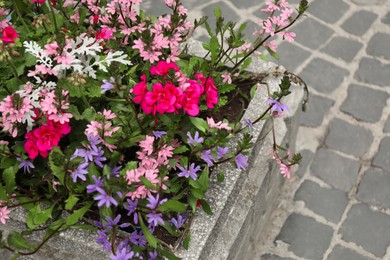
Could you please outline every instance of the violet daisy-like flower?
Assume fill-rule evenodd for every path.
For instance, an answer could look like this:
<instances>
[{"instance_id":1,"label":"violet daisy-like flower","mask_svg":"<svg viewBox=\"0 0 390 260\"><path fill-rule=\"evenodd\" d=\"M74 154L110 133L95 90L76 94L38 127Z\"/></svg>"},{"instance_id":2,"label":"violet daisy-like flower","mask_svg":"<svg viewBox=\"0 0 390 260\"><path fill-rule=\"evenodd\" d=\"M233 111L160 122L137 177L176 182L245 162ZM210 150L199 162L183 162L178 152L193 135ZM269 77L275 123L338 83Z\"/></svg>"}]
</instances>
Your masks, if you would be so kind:
<instances>
[{"instance_id":1,"label":"violet daisy-like flower","mask_svg":"<svg viewBox=\"0 0 390 260\"><path fill-rule=\"evenodd\" d=\"M129 239L131 243L137 246L139 246L144 247L146 244L146 239L143 234L142 231L136 232L138 231L135 231L131 233Z\"/></svg>"},{"instance_id":2,"label":"violet daisy-like flower","mask_svg":"<svg viewBox=\"0 0 390 260\"><path fill-rule=\"evenodd\" d=\"M127 260L131 259L135 256L133 251L130 248L130 247L122 245L123 246L119 245L116 251L115 255L113 254L110 255L110 259L113 260ZM122 244L121 242L120 244Z\"/></svg>"},{"instance_id":3,"label":"violet daisy-like flower","mask_svg":"<svg viewBox=\"0 0 390 260\"><path fill-rule=\"evenodd\" d=\"M272 98L270 98L266 101L271 104L272 104L271 111L272 112L277 111L277 112L279 115L283 113L283 111L289 111L289 109L287 105L280 102L279 101Z\"/></svg>"},{"instance_id":4,"label":"violet daisy-like flower","mask_svg":"<svg viewBox=\"0 0 390 260\"><path fill-rule=\"evenodd\" d=\"M236 156L235 160L237 167L237 169L246 169L248 166L248 157L240 153Z\"/></svg>"},{"instance_id":5,"label":"violet daisy-like flower","mask_svg":"<svg viewBox=\"0 0 390 260\"><path fill-rule=\"evenodd\" d=\"M211 153L211 150L205 150L200 158L206 162L209 167L213 166L214 164L213 162L214 158Z\"/></svg>"},{"instance_id":6,"label":"violet daisy-like flower","mask_svg":"<svg viewBox=\"0 0 390 260\"><path fill-rule=\"evenodd\" d=\"M114 219L110 218L112 217L106 216L105 220L106 218L107 223L105 223L102 225L108 228L107 230L111 230L114 226L118 225L119 222L121 218L121 216L119 213ZM119 227L124 228L129 226L131 224L127 223L122 223L124 224L119 225Z\"/></svg>"},{"instance_id":7,"label":"violet daisy-like flower","mask_svg":"<svg viewBox=\"0 0 390 260\"><path fill-rule=\"evenodd\" d=\"M149 260L156 260L158 255L156 250L153 251L155 252L149 252Z\"/></svg>"},{"instance_id":8,"label":"violet daisy-like flower","mask_svg":"<svg viewBox=\"0 0 390 260\"><path fill-rule=\"evenodd\" d=\"M17 159L20 163L18 167L18 169L24 168L23 169L24 173L26 173L26 170L29 174L30 172L30 170L35 168L35 167L32 162L31 162L27 160L22 160L21 158L17 158Z\"/></svg>"},{"instance_id":9,"label":"violet daisy-like flower","mask_svg":"<svg viewBox=\"0 0 390 260\"><path fill-rule=\"evenodd\" d=\"M98 187L103 188L103 182L100 176L98 177L97 177L93 175L92 178L94 180L94 184L91 184L87 185L87 193L92 193L96 191Z\"/></svg>"},{"instance_id":10,"label":"violet daisy-like flower","mask_svg":"<svg viewBox=\"0 0 390 260\"><path fill-rule=\"evenodd\" d=\"M247 119L245 122L248 128L249 132L252 132L253 130L253 125L250 119Z\"/></svg>"},{"instance_id":11,"label":"violet daisy-like flower","mask_svg":"<svg viewBox=\"0 0 390 260\"><path fill-rule=\"evenodd\" d=\"M222 147L218 146L217 149L217 159L221 159L224 155L228 153L229 149L228 147Z\"/></svg>"},{"instance_id":12,"label":"violet daisy-like flower","mask_svg":"<svg viewBox=\"0 0 390 260\"><path fill-rule=\"evenodd\" d=\"M72 172L71 174L73 182L77 182L77 178L82 179L80 180L86 181L86 176L84 175L88 174L88 170L89 164L88 162L83 162L78 166L77 170L73 171Z\"/></svg>"},{"instance_id":13,"label":"violet daisy-like flower","mask_svg":"<svg viewBox=\"0 0 390 260\"><path fill-rule=\"evenodd\" d=\"M148 217L148 222L152 227L156 227L158 224L159 223L163 225L164 224L164 220L162 218L162 213L158 213L155 211L153 211L146 215L147 219Z\"/></svg>"},{"instance_id":14,"label":"violet daisy-like flower","mask_svg":"<svg viewBox=\"0 0 390 260\"><path fill-rule=\"evenodd\" d=\"M201 170L201 168L200 166L196 166L194 165L196 164L192 163L189 168L189 170L186 166L186 169L179 165L178 167L181 171L178 175L179 177L183 177L187 178L191 177L194 180L198 179L197 178L196 172Z\"/></svg>"},{"instance_id":15,"label":"violet daisy-like flower","mask_svg":"<svg viewBox=\"0 0 390 260\"><path fill-rule=\"evenodd\" d=\"M170 220L168 221L171 223L178 229L180 229L185 222L186 222L187 218L187 216L186 215L182 215L178 213L177 216L177 218L173 218Z\"/></svg>"},{"instance_id":16,"label":"violet daisy-like flower","mask_svg":"<svg viewBox=\"0 0 390 260\"><path fill-rule=\"evenodd\" d=\"M138 204L138 199L136 199L133 201L129 199L126 200L129 205L128 206L124 206L124 208L128 211L127 216L129 216L133 213L134 213Z\"/></svg>"},{"instance_id":17,"label":"violet daisy-like flower","mask_svg":"<svg viewBox=\"0 0 390 260\"><path fill-rule=\"evenodd\" d=\"M192 145L196 145L198 143L203 143L204 139L203 137L199 137L199 133L197 130L194 135L194 137L192 137L190 132L187 132L188 139L189 137L188 143Z\"/></svg>"},{"instance_id":18,"label":"violet daisy-like flower","mask_svg":"<svg viewBox=\"0 0 390 260\"><path fill-rule=\"evenodd\" d=\"M111 245L109 241L108 240L107 236L106 231L102 230L98 230L97 232L99 236L96 238L96 242L99 244L102 244L102 247L104 251L110 252L111 250Z\"/></svg>"},{"instance_id":19,"label":"violet daisy-like flower","mask_svg":"<svg viewBox=\"0 0 390 260\"><path fill-rule=\"evenodd\" d=\"M111 205L112 204L116 206L118 205L118 202L111 196L106 193L106 191L99 187L96 188L96 189L100 194L94 197L94 200L100 201L98 203L98 207L102 207L104 204L106 207L110 207Z\"/></svg>"},{"instance_id":20,"label":"violet daisy-like flower","mask_svg":"<svg viewBox=\"0 0 390 260\"><path fill-rule=\"evenodd\" d=\"M165 131L153 131L154 136L158 139L159 138L160 138L168 132Z\"/></svg>"},{"instance_id":21,"label":"violet daisy-like flower","mask_svg":"<svg viewBox=\"0 0 390 260\"><path fill-rule=\"evenodd\" d=\"M113 89L113 87L115 83L115 79L112 77L111 76L110 81L105 80L104 78L103 83L101 86L101 90L102 89L101 93L104 93L112 89Z\"/></svg>"},{"instance_id":22,"label":"violet daisy-like flower","mask_svg":"<svg viewBox=\"0 0 390 260\"><path fill-rule=\"evenodd\" d=\"M161 200L160 202L159 200L159 194L157 194L155 199L153 196L153 195L148 196L148 198L149 204L145 205L151 209L155 209L156 208L160 205L167 201L167 199L166 198Z\"/></svg>"}]
</instances>

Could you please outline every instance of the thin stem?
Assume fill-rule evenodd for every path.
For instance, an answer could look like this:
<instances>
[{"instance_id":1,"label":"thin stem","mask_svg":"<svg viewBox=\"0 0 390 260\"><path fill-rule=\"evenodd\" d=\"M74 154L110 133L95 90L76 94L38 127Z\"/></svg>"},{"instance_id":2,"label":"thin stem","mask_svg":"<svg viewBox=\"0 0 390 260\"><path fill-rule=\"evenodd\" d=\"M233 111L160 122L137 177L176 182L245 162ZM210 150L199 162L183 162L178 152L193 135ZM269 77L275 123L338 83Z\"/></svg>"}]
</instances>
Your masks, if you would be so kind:
<instances>
[{"instance_id":1,"label":"thin stem","mask_svg":"<svg viewBox=\"0 0 390 260\"><path fill-rule=\"evenodd\" d=\"M11 60L6 56L5 58L7 62L10 66L13 72L13 73L17 79L19 77L17 71L16 67L15 66Z\"/></svg>"},{"instance_id":2,"label":"thin stem","mask_svg":"<svg viewBox=\"0 0 390 260\"><path fill-rule=\"evenodd\" d=\"M29 34L30 32L29 27L28 27L23 18L19 10L18 5L17 5L15 0L13 0L15 9L17 14L23 25Z\"/></svg>"},{"instance_id":3,"label":"thin stem","mask_svg":"<svg viewBox=\"0 0 390 260\"><path fill-rule=\"evenodd\" d=\"M49 3L49 6L52 14L55 30L56 34L60 33L59 32L59 31L57 23L56 16L54 9L51 3Z\"/></svg>"}]
</instances>

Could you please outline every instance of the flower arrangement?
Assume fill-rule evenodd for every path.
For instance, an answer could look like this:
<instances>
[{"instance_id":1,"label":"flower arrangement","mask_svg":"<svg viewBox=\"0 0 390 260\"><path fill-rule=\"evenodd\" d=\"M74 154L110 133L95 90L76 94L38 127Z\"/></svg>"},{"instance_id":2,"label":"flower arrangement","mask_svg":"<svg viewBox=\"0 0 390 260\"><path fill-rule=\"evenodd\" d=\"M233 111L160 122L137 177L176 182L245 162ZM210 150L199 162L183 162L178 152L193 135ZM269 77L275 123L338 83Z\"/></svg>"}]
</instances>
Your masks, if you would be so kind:
<instances>
[{"instance_id":1,"label":"flower arrangement","mask_svg":"<svg viewBox=\"0 0 390 260\"><path fill-rule=\"evenodd\" d=\"M218 165L230 162L240 170L248 167L248 150L251 146L251 126L261 120L281 117L288 108L281 100L290 93L291 75L284 75L278 92L269 94L267 111L259 111L258 119L247 119L245 126L236 121L216 117L234 96L250 99L256 89L256 85L244 93L238 82L253 77L245 72L255 54L267 60L261 49L276 57L277 38L293 42L295 34L286 30L307 10L307 1L301 0L295 12L285 0L269 1L263 11L270 16L260 22L254 42L244 41L245 24L238 26L231 22L225 22L219 9L215 9L216 22L214 31L205 17L193 23L187 20L187 10L179 0L164 0L172 13L156 17L145 14L139 0L14 0L0 2L0 115L0 222L6 226L11 211L18 206L26 209L26 233L11 232L6 241L0 240L0 246L21 255L37 252L48 239L69 228L86 228L96 231L96 241L114 259L155 259L163 256L176 259L157 234L164 232L183 239L184 248L188 246L189 216L199 207L212 214L205 195L208 188L209 174L217 174ZM207 53L204 57L191 56L185 45L193 31L200 26L205 26L211 39L202 44ZM300 161L300 154L292 154L275 143L272 156L280 166L280 173L289 178L292 166ZM22 236L43 228L47 231L41 244L32 245ZM238 133L243 133L241 140L234 144L228 142ZM218 179L223 181L223 173L218 173Z\"/></svg>"}]
</instances>

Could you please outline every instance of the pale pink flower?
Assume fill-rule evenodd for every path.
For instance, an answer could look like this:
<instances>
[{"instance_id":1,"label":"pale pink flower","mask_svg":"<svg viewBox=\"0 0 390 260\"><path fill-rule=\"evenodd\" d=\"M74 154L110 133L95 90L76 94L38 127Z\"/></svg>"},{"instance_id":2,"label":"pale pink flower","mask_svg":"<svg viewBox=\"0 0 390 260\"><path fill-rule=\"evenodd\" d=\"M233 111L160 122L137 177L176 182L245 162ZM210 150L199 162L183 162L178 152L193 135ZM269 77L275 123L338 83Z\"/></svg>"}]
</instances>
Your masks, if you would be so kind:
<instances>
[{"instance_id":1,"label":"pale pink flower","mask_svg":"<svg viewBox=\"0 0 390 260\"><path fill-rule=\"evenodd\" d=\"M152 153L154 148L153 149L154 136L149 136L147 135L145 140L144 141L140 141L139 145L143 150L144 151L149 155Z\"/></svg>"},{"instance_id":2,"label":"pale pink flower","mask_svg":"<svg viewBox=\"0 0 390 260\"><path fill-rule=\"evenodd\" d=\"M288 41L289 42L293 42L295 37L296 37L296 34L293 32L283 32L285 31L279 33L283 36L283 39Z\"/></svg>"},{"instance_id":3,"label":"pale pink flower","mask_svg":"<svg viewBox=\"0 0 390 260\"><path fill-rule=\"evenodd\" d=\"M270 19L268 19L263 23L263 27L266 33L269 33L272 37L275 33L273 26L273 25Z\"/></svg>"},{"instance_id":4,"label":"pale pink flower","mask_svg":"<svg viewBox=\"0 0 390 260\"><path fill-rule=\"evenodd\" d=\"M222 75L221 76L223 79L223 83L227 83L230 84L232 83L231 74L227 72Z\"/></svg>"},{"instance_id":5,"label":"pale pink flower","mask_svg":"<svg viewBox=\"0 0 390 260\"><path fill-rule=\"evenodd\" d=\"M104 117L108 120L112 119L116 117L116 114L114 113L110 110L108 110L104 109L103 112Z\"/></svg>"},{"instance_id":6,"label":"pale pink flower","mask_svg":"<svg viewBox=\"0 0 390 260\"><path fill-rule=\"evenodd\" d=\"M10 215L8 215L11 211L7 209L7 206L3 206L5 207L0 207L0 222L5 225L6 224L6 220L11 218L8 216Z\"/></svg>"},{"instance_id":7,"label":"pale pink flower","mask_svg":"<svg viewBox=\"0 0 390 260\"><path fill-rule=\"evenodd\" d=\"M54 43L47 44L46 43L44 52L48 55L56 55L58 53L57 50L59 47L57 43L58 42L52 42Z\"/></svg>"},{"instance_id":8,"label":"pale pink flower","mask_svg":"<svg viewBox=\"0 0 390 260\"><path fill-rule=\"evenodd\" d=\"M227 123L222 123L224 122L220 121L216 123L215 122L213 118L208 118L207 116L207 121L208 125L212 128L216 128L221 130L224 129L229 131L231 130L231 126L230 128Z\"/></svg>"}]
</instances>

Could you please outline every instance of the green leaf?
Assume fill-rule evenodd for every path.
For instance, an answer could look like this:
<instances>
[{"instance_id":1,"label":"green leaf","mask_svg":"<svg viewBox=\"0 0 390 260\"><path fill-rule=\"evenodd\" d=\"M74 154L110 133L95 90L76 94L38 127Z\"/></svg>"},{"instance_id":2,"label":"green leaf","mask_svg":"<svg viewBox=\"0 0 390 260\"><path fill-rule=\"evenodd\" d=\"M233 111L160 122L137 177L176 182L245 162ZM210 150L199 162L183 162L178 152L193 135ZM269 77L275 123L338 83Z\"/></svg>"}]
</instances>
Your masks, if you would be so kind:
<instances>
[{"instance_id":1,"label":"green leaf","mask_svg":"<svg viewBox=\"0 0 390 260\"><path fill-rule=\"evenodd\" d=\"M274 58L278 60L279 59L279 55L277 53L273 51L267 46L266 48L270 55Z\"/></svg>"},{"instance_id":2,"label":"green leaf","mask_svg":"<svg viewBox=\"0 0 390 260\"><path fill-rule=\"evenodd\" d=\"M38 226L43 224L47 222L52 216L52 212L54 207L54 205L49 208L45 210L40 212L33 217L33 221L34 225Z\"/></svg>"},{"instance_id":3,"label":"green leaf","mask_svg":"<svg viewBox=\"0 0 390 260\"><path fill-rule=\"evenodd\" d=\"M187 251L189 246L190 240L190 233L188 233L183 241L183 246Z\"/></svg>"},{"instance_id":4,"label":"green leaf","mask_svg":"<svg viewBox=\"0 0 390 260\"><path fill-rule=\"evenodd\" d=\"M164 203L157 208L157 211L163 212L170 211L179 212L181 213L186 211L187 207L185 204L179 201L175 200L168 200L168 201Z\"/></svg>"},{"instance_id":5,"label":"green leaf","mask_svg":"<svg viewBox=\"0 0 390 260\"><path fill-rule=\"evenodd\" d=\"M4 170L3 174L3 179L5 182L5 187L8 194L10 194L14 191L15 187L15 176L18 169L19 168L15 165Z\"/></svg>"},{"instance_id":6,"label":"green leaf","mask_svg":"<svg viewBox=\"0 0 390 260\"><path fill-rule=\"evenodd\" d=\"M243 63L242 66L241 66L239 71L241 72L248 68L248 67L251 63L252 61L252 57L247 58Z\"/></svg>"},{"instance_id":7,"label":"green leaf","mask_svg":"<svg viewBox=\"0 0 390 260\"><path fill-rule=\"evenodd\" d=\"M221 18L222 12L221 14L221 10L217 5L214 9L214 14L216 18L217 21L219 18Z\"/></svg>"},{"instance_id":8,"label":"green leaf","mask_svg":"<svg viewBox=\"0 0 390 260\"><path fill-rule=\"evenodd\" d=\"M213 213L209 205L205 200L201 199L200 202L204 211L209 215L212 215Z\"/></svg>"},{"instance_id":9,"label":"green leaf","mask_svg":"<svg viewBox=\"0 0 390 260\"><path fill-rule=\"evenodd\" d=\"M165 257L169 260L182 260L178 257L177 257L170 252L166 250L161 249L159 250L158 250L160 255L164 256Z\"/></svg>"},{"instance_id":10,"label":"green leaf","mask_svg":"<svg viewBox=\"0 0 390 260\"><path fill-rule=\"evenodd\" d=\"M188 202L192 209L192 212L195 212L196 210L197 204L197 200L194 196L190 195L188 198Z\"/></svg>"},{"instance_id":11,"label":"green leaf","mask_svg":"<svg viewBox=\"0 0 390 260\"><path fill-rule=\"evenodd\" d=\"M218 38L216 36L212 36L210 40L210 48L212 60L215 61L218 57L218 55L220 51L220 45L218 41Z\"/></svg>"},{"instance_id":12,"label":"green leaf","mask_svg":"<svg viewBox=\"0 0 390 260\"><path fill-rule=\"evenodd\" d=\"M62 152L59 147L55 146L54 145L49 155L49 166L53 173L59 180L62 183L60 184L64 184L65 173L64 166L64 155Z\"/></svg>"},{"instance_id":13,"label":"green leaf","mask_svg":"<svg viewBox=\"0 0 390 260\"><path fill-rule=\"evenodd\" d=\"M89 209L92 206L93 202L90 202L80 209L74 211L66 220L66 224L70 226L75 224L79 221L81 220L81 219Z\"/></svg>"},{"instance_id":14,"label":"green leaf","mask_svg":"<svg viewBox=\"0 0 390 260\"><path fill-rule=\"evenodd\" d=\"M145 225L143 219L141 215L139 215L139 220L141 227L141 229L147 241L153 248L157 248L157 239L151 234L149 230Z\"/></svg>"},{"instance_id":15,"label":"green leaf","mask_svg":"<svg viewBox=\"0 0 390 260\"><path fill-rule=\"evenodd\" d=\"M157 191L158 189L159 191L158 187L157 187L150 182L146 177L142 176L140 178L141 182L145 185L146 188Z\"/></svg>"},{"instance_id":16,"label":"green leaf","mask_svg":"<svg viewBox=\"0 0 390 260\"><path fill-rule=\"evenodd\" d=\"M194 181L193 179L189 179L189 182L190 186L191 186L196 189L201 189L202 187L202 186L199 181Z\"/></svg>"},{"instance_id":17,"label":"green leaf","mask_svg":"<svg viewBox=\"0 0 390 260\"><path fill-rule=\"evenodd\" d=\"M198 177L198 182L199 182L201 186L201 190L204 192L206 192L208 188L209 182L209 169L207 166L203 171L199 178Z\"/></svg>"},{"instance_id":18,"label":"green leaf","mask_svg":"<svg viewBox=\"0 0 390 260\"><path fill-rule=\"evenodd\" d=\"M218 173L217 176L217 181L219 182L223 182L225 177L224 173Z\"/></svg>"},{"instance_id":19,"label":"green leaf","mask_svg":"<svg viewBox=\"0 0 390 260\"><path fill-rule=\"evenodd\" d=\"M196 189L191 189L191 193L195 198L200 199L204 198L205 196L204 192L202 190Z\"/></svg>"},{"instance_id":20,"label":"green leaf","mask_svg":"<svg viewBox=\"0 0 390 260\"><path fill-rule=\"evenodd\" d=\"M164 224L161 225L168 233L172 235L177 237L181 235L173 229L171 225L170 225L168 221L165 221Z\"/></svg>"},{"instance_id":21,"label":"green leaf","mask_svg":"<svg viewBox=\"0 0 390 260\"><path fill-rule=\"evenodd\" d=\"M250 97L252 100L255 94L257 89L257 85L255 85L251 88L250 93Z\"/></svg>"},{"instance_id":22,"label":"green leaf","mask_svg":"<svg viewBox=\"0 0 390 260\"><path fill-rule=\"evenodd\" d=\"M181 154L186 152L190 149L186 146L184 145L180 145L182 146L179 146L172 151L174 154Z\"/></svg>"},{"instance_id":23,"label":"green leaf","mask_svg":"<svg viewBox=\"0 0 390 260\"><path fill-rule=\"evenodd\" d=\"M209 129L209 127L207 123L204 119L196 117L190 117L190 120L194 126L198 129L203 132L206 132L207 129Z\"/></svg>"},{"instance_id":24,"label":"green leaf","mask_svg":"<svg viewBox=\"0 0 390 260\"><path fill-rule=\"evenodd\" d=\"M77 198L74 194L70 194L67 200L66 199L65 209L67 210L71 210L74 206L79 200L79 198Z\"/></svg>"},{"instance_id":25,"label":"green leaf","mask_svg":"<svg viewBox=\"0 0 390 260\"><path fill-rule=\"evenodd\" d=\"M34 250L34 246L29 244L26 240L21 234L14 231L11 231L9 235L8 236L8 245L20 249Z\"/></svg>"}]
</instances>

